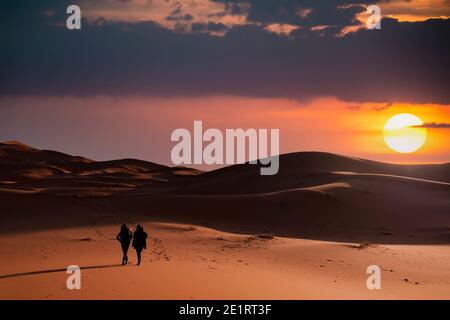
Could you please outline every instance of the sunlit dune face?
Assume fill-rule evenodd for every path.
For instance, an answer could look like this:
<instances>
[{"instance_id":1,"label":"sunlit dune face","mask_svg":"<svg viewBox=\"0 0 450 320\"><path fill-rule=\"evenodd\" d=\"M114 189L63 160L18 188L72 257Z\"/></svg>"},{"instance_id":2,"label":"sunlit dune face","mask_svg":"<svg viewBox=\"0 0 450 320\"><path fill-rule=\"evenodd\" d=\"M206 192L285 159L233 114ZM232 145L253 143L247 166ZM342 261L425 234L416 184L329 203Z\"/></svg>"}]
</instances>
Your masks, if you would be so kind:
<instances>
[{"instance_id":1,"label":"sunlit dune face","mask_svg":"<svg viewBox=\"0 0 450 320\"><path fill-rule=\"evenodd\" d=\"M426 128L416 127L423 124L423 121L415 115L407 113L401 113L403 114L398 114L390 118L386 123L384 127L384 140L389 147L393 150L400 153L411 153L420 149L424 144L427 138L427 132Z\"/></svg>"}]
</instances>

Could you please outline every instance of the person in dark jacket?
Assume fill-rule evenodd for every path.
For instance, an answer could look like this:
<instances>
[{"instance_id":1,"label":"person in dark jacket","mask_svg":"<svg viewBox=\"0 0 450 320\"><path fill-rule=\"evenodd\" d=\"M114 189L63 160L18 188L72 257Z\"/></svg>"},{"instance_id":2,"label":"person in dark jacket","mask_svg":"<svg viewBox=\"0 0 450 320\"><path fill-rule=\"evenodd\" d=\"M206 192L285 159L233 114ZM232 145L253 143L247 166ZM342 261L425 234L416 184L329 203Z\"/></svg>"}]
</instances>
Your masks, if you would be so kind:
<instances>
[{"instance_id":1,"label":"person in dark jacket","mask_svg":"<svg viewBox=\"0 0 450 320\"><path fill-rule=\"evenodd\" d=\"M123 253L122 265L124 265L128 263L128 258L127 254L133 234L132 231L127 225L123 224L121 227L120 231L117 236L116 239L120 242Z\"/></svg>"},{"instance_id":2,"label":"person in dark jacket","mask_svg":"<svg viewBox=\"0 0 450 320\"><path fill-rule=\"evenodd\" d=\"M135 232L133 236L133 241L132 245L133 247L136 251L138 260L137 265L140 265L141 260L141 256L142 250L147 248L146 243L147 237L148 239L148 234L146 233L141 225L138 225Z\"/></svg>"}]
</instances>

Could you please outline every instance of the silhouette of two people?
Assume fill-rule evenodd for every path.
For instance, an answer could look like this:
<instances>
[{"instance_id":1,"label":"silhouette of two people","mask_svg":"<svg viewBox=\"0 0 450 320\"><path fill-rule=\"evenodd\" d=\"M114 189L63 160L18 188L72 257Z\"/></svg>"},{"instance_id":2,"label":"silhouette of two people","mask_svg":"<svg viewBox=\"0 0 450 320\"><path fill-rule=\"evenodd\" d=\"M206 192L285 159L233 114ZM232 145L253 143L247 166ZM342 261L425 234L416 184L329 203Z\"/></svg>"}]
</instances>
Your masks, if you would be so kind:
<instances>
[{"instance_id":1,"label":"silhouette of two people","mask_svg":"<svg viewBox=\"0 0 450 320\"><path fill-rule=\"evenodd\" d=\"M141 259L141 254L143 249L146 249L146 241L149 235L146 233L141 225L138 225L134 233L127 225L123 224L116 238L120 242L123 254L122 265L128 264L128 250L131 242L132 243L132 247L136 250L138 262L137 265L140 265Z\"/></svg>"}]
</instances>

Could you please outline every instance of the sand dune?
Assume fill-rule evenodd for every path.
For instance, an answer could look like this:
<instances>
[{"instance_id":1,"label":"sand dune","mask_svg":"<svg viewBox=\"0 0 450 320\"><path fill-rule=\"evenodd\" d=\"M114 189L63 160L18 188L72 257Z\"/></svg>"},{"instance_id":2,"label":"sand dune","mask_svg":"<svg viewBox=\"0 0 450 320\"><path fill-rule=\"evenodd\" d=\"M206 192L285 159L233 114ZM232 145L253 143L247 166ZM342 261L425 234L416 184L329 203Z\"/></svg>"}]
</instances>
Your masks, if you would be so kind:
<instances>
[{"instance_id":1,"label":"sand dune","mask_svg":"<svg viewBox=\"0 0 450 320\"><path fill-rule=\"evenodd\" d=\"M245 164L232 166L206 173L201 175L196 183L184 188L181 192L188 193L209 193L222 194L257 193L288 189L295 187L306 187L328 183L325 173L340 172L395 175L450 183L450 163L425 165L400 165L377 162L363 159L351 158L323 152L300 152L280 155L280 168L278 174L273 176L260 176L258 165L249 166Z\"/></svg>"},{"instance_id":2,"label":"sand dune","mask_svg":"<svg viewBox=\"0 0 450 320\"><path fill-rule=\"evenodd\" d=\"M0 186L8 185L9 189L20 192L38 188L40 193L79 195L77 196L107 195L131 189L136 189L148 185L155 189L159 186L167 189L168 185L159 185L169 180L187 180L191 176L202 173L198 170L181 167L169 167L145 161L132 159L124 159L108 161L95 161L82 157L69 155L53 151L36 149L19 142L0 143Z\"/></svg>"},{"instance_id":3,"label":"sand dune","mask_svg":"<svg viewBox=\"0 0 450 320\"><path fill-rule=\"evenodd\" d=\"M317 152L304 152L281 155L279 175L260 177L258 165L241 164L207 172L181 167L169 167L135 159L98 161L30 147L18 142L0 143L0 255L4 261L13 261L0 266L0 297L53 298L71 297L141 298L313 298L359 297L363 298L416 297L450 297L450 284L438 276L450 272L450 164L422 165L396 165ZM118 249L113 239L118 225L125 222L145 224L157 233L144 271L116 268ZM90 283L90 290L79 295L71 296L65 291L45 285L64 277L60 270L70 261L69 256L85 267L85 272L98 275L99 271L118 280L105 295L98 289L104 285L100 278ZM388 276L390 292L369 293L365 287L365 265L373 258L387 270L400 270L400 274ZM211 289L205 281L190 282L179 279L176 274L181 267L192 278L203 279L205 269L211 273L206 276L212 282L223 287L216 295L210 295ZM149 293L139 284L129 284L136 272L161 291ZM30 279L36 286L25 294L11 293L13 288L23 288L25 279ZM427 285L406 286L401 277L412 277ZM431 274L407 271L410 262L420 269L433 268ZM237 291L240 281L244 281L249 289ZM171 290L161 292L163 284L165 280ZM182 289L172 279L191 287ZM70 256L65 253L68 246L74 250ZM403 257L398 261L393 260L394 253ZM354 280L351 275L356 272L363 272ZM25 255L27 243L34 243ZM270 288L266 295L256 293ZM300 280L305 286L292 285ZM238 278L229 275L243 273Z\"/></svg>"},{"instance_id":4,"label":"sand dune","mask_svg":"<svg viewBox=\"0 0 450 320\"><path fill-rule=\"evenodd\" d=\"M79 206L95 207L106 211L111 210L118 216L131 214L155 219L209 226L228 232L263 232L283 236L339 241L360 241L386 243L450 243L450 164L432 165L396 165L317 152L292 153L280 156L280 172L274 176L261 176L257 165L237 165L205 173L188 168L170 167L139 160L127 159L98 162L81 157L75 157L54 151L42 151L17 142L0 144L1 156L1 179L0 192L4 214L2 218L13 216L29 216L31 211L41 217L55 215L59 217L44 220L43 224L36 223L36 229L46 228L45 221L51 220L53 227L58 227L55 221L64 221L67 211L82 211ZM83 225L83 218L73 220L74 226ZM36 206L33 210L33 202L39 203L42 207ZM22 202L22 197L27 197L27 202ZM11 166L19 169L9 171Z\"/></svg>"}]
</instances>

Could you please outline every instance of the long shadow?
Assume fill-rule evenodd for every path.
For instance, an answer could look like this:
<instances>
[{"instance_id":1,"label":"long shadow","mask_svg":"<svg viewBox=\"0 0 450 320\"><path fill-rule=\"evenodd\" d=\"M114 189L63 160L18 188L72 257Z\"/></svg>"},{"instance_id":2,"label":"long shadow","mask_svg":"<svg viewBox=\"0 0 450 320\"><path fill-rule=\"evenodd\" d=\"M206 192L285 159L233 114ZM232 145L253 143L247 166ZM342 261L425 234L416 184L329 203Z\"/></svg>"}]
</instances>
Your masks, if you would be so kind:
<instances>
[{"instance_id":1,"label":"long shadow","mask_svg":"<svg viewBox=\"0 0 450 320\"><path fill-rule=\"evenodd\" d=\"M52 269L44 270L34 271L19 273L4 275L0 275L0 279L14 278L17 277L33 275L44 274L62 272L66 272L68 268L60 268L58 269ZM92 266L80 267L81 270L96 269L110 268L122 266L121 264L114 264L112 265L104 265Z\"/></svg>"}]
</instances>

